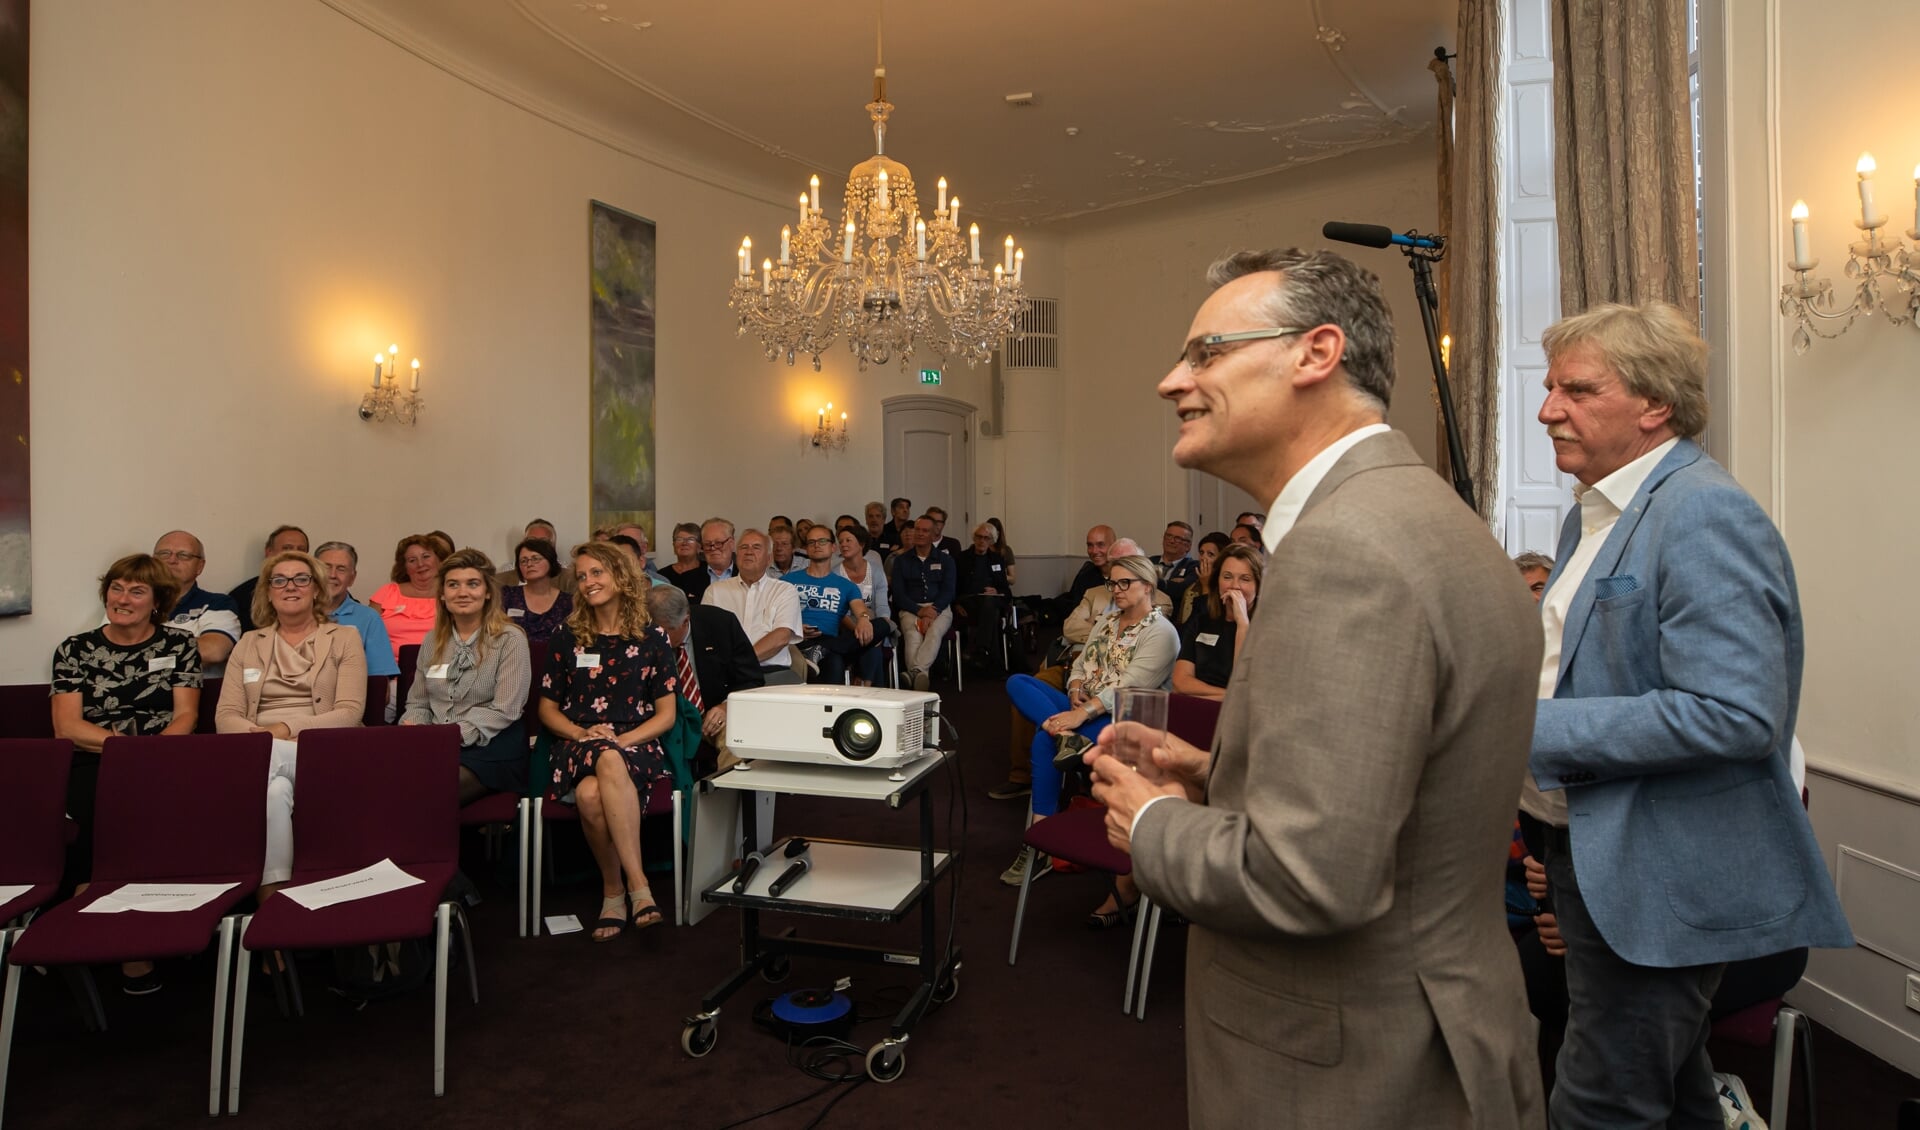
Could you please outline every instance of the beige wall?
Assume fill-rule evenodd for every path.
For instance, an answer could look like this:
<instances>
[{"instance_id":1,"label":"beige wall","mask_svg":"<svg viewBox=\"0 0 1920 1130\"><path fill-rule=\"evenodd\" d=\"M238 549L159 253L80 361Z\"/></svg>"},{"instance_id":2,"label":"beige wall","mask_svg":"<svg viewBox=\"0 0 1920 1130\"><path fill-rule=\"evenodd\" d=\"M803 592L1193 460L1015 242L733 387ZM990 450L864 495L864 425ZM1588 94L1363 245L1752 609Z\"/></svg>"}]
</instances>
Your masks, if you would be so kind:
<instances>
[{"instance_id":1,"label":"beige wall","mask_svg":"<svg viewBox=\"0 0 1920 1130\"><path fill-rule=\"evenodd\" d=\"M1325 245L1319 230L1328 219L1386 223L1396 229L1433 230L1436 214L1431 151L1422 144L1356 154L1243 186L1237 191L1162 208L1148 206L1116 212L1108 220L1069 227L1067 254L1068 305L1063 309L1063 402L1067 461L1073 469L1059 527L1071 553L1088 525L1105 521L1157 552L1159 534L1168 518L1189 515L1188 475L1169 458L1178 420L1154 391L1183 342L1194 312L1209 292L1203 272L1220 255L1233 249ZM1409 272L1398 252L1345 247L1341 250L1379 273L1396 320L1398 376L1390 419L1432 464L1435 433L1430 371Z\"/></svg>"},{"instance_id":2,"label":"beige wall","mask_svg":"<svg viewBox=\"0 0 1920 1130\"><path fill-rule=\"evenodd\" d=\"M1776 310L1791 239L1786 210L1800 197L1812 210L1811 246L1822 274L1844 289L1847 242L1858 237L1855 161L1864 149L1879 160L1876 200L1900 230L1913 225L1913 169L1920 160L1920 73L1861 66L1858 29L1881 25L1893 11L1883 0L1779 0L1767 5L1722 0L1727 24L1723 94L1731 121L1724 139L1730 178L1723 209L1731 244L1723 278L1707 284L1730 298L1723 346L1731 356L1733 470L1774 511L1794 555L1807 630L1807 659L1798 732L1809 753L1812 819L1860 943L1854 950L1817 952L1794 1000L1818 1019L1909 1072L1920 1073L1920 1015L1904 1006L1905 979L1920 963L1920 702L1911 691L1912 642L1920 632L1920 605L1904 596L1910 564L1920 546L1905 504L1911 422L1920 412L1920 335L1875 317L1799 356L1787 344L1793 328Z\"/></svg>"}]
</instances>

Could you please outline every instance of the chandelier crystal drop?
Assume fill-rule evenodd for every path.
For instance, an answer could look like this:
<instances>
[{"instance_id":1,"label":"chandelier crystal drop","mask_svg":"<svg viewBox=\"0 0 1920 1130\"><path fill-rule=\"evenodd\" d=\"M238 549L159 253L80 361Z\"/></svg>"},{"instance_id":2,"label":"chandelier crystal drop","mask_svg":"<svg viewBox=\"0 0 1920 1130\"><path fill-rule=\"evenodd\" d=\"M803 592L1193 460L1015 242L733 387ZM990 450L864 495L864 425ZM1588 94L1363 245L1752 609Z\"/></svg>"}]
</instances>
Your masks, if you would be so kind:
<instances>
[{"instance_id":1,"label":"chandelier crystal drop","mask_svg":"<svg viewBox=\"0 0 1920 1130\"><path fill-rule=\"evenodd\" d=\"M1023 288L1024 252L1007 236L999 262L982 260L979 225L959 228L959 197L948 198L946 179L939 180L938 205L929 221L921 218L916 184L908 167L884 155L887 121L894 107L885 99L885 66L876 66L874 100L866 106L873 124L876 154L849 171L841 224L830 224L819 205L819 177L812 177L811 191L799 197L799 225L781 230L779 259L754 263L751 239L743 240L728 305L739 315L739 335L756 334L769 361L809 355L817 372L824 352L843 336L860 370L897 361L902 371L909 371L919 353L964 359L970 367L987 361L1008 335L1018 336L1017 321L1027 306Z\"/></svg>"}]
</instances>

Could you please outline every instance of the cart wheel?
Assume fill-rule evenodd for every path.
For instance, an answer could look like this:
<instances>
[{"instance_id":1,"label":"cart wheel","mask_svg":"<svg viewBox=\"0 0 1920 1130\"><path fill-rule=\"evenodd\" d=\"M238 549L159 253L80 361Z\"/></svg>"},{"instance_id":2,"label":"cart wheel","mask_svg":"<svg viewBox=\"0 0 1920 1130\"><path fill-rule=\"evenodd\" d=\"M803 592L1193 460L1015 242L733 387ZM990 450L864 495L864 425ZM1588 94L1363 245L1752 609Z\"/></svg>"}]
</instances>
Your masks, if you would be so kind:
<instances>
[{"instance_id":1,"label":"cart wheel","mask_svg":"<svg viewBox=\"0 0 1920 1130\"><path fill-rule=\"evenodd\" d=\"M682 1048L690 1057L699 1058L710 1054L717 1042L717 1026L711 1019L688 1024L683 1030L681 1041Z\"/></svg>"},{"instance_id":2,"label":"cart wheel","mask_svg":"<svg viewBox=\"0 0 1920 1130\"><path fill-rule=\"evenodd\" d=\"M868 1076L877 1083L889 1083L899 1078L904 1071L905 1063L905 1051L885 1040L872 1046L867 1055L865 1065Z\"/></svg>"},{"instance_id":3,"label":"cart wheel","mask_svg":"<svg viewBox=\"0 0 1920 1130\"><path fill-rule=\"evenodd\" d=\"M777 956L770 961L761 969L761 976L766 982L776 984L783 982L790 976L792 968L790 959L785 956Z\"/></svg>"},{"instance_id":4,"label":"cart wheel","mask_svg":"<svg viewBox=\"0 0 1920 1130\"><path fill-rule=\"evenodd\" d=\"M934 1003L941 1004L947 1003L956 997L960 986L958 974L956 971L937 984L931 995L931 999Z\"/></svg>"}]
</instances>

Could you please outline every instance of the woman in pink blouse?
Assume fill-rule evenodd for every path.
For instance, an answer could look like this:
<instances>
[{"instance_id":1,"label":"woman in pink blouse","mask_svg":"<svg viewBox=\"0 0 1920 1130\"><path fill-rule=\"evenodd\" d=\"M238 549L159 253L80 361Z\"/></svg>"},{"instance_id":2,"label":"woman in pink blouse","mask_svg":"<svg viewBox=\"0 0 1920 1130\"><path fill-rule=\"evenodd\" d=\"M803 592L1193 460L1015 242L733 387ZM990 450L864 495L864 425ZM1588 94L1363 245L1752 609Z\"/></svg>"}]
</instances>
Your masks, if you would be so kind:
<instances>
[{"instance_id":1,"label":"woman in pink blouse","mask_svg":"<svg viewBox=\"0 0 1920 1130\"><path fill-rule=\"evenodd\" d=\"M390 583L374 591L365 603L380 614L397 658L402 647L421 644L434 627L438 593L437 573L441 562L452 553L452 547L433 534L415 534L402 539L396 548Z\"/></svg>"}]
</instances>

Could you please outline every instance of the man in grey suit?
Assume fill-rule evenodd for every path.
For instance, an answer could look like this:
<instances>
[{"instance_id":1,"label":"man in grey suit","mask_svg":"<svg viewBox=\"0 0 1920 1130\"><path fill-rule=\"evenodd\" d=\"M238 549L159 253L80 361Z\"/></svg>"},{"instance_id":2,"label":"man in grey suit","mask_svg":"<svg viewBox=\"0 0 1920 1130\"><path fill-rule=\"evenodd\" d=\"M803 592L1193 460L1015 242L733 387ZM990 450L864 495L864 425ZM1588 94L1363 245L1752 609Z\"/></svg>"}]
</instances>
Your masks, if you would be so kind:
<instances>
[{"instance_id":1,"label":"man in grey suit","mask_svg":"<svg viewBox=\"0 0 1920 1130\"><path fill-rule=\"evenodd\" d=\"M1706 1049L1709 1005L1727 963L1803 947L1853 944L1789 769L1804 651L1794 574L1783 539L1757 503L1691 440L1705 428L1707 349L1685 314L1666 304L1600 305L1557 323L1543 335L1549 366L1540 420L1548 429L1560 469L1580 481L1541 606L1546 639L1531 763L1521 805L1546 824L1546 875L1566 954L1569 1016L1549 1113L1554 1128L1715 1128L1722 1124Z\"/></svg>"},{"instance_id":2,"label":"man in grey suit","mask_svg":"<svg viewBox=\"0 0 1920 1130\"><path fill-rule=\"evenodd\" d=\"M1512 791L1527 759L1541 640L1534 603L1485 525L1383 420L1393 378L1391 321L1374 275L1329 252L1238 253L1209 272L1216 289L1196 314L1181 359L1158 387L1182 420L1173 457L1269 501L1267 585L1231 676L1211 753L1167 737L1136 771L1112 754L1139 748L1144 731L1132 723L1110 727L1089 757L1113 842L1132 851L1135 877L1146 894L1192 921L1187 972L1188 1093L1191 1125L1203 1128L1447 1127L1536 1128L1540 1120L1539 1081L1520 970L1505 925L1501 875L1513 818Z\"/></svg>"}]
</instances>

